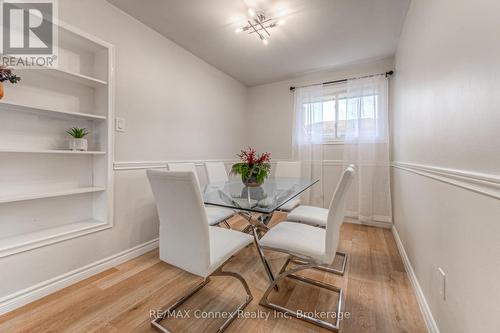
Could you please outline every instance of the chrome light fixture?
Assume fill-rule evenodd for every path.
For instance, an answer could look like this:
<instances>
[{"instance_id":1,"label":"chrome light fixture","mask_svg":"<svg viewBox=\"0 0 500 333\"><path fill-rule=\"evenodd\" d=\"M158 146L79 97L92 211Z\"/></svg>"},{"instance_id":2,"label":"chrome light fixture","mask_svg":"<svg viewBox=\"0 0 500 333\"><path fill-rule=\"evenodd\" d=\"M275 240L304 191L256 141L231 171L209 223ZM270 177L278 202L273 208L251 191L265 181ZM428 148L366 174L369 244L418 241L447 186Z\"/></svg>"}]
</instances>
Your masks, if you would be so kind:
<instances>
[{"instance_id":1,"label":"chrome light fixture","mask_svg":"<svg viewBox=\"0 0 500 333\"><path fill-rule=\"evenodd\" d=\"M286 21L284 19L268 18L263 11L257 11L252 8L249 8L248 11L249 18L247 20L247 25L240 27L235 30L235 33L247 32L249 34L256 34L264 45L268 45L269 41L268 39L271 35L270 30L278 26L284 25Z\"/></svg>"}]
</instances>

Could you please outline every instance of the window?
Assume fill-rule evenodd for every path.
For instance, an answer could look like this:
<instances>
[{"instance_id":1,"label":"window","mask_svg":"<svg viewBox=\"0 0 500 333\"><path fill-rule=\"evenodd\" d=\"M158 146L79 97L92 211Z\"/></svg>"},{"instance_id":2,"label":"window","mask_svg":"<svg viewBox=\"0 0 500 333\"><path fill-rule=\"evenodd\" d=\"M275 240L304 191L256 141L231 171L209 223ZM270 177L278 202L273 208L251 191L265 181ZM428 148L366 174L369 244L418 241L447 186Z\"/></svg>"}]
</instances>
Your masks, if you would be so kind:
<instances>
[{"instance_id":1,"label":"window","mask_svg":"<svg viewBox=\"0 0 500 333\"><path fill-rule=\"evenodd\" d=\"M329 95L321 101L303 104L304 114L304 125L307 133L312 137L318 138L323 142L343 141L346 133L346 127L349 122L355 122L357 127L364 132L368 132L372 133L377 131L377 125L376 127L378 95L370 95L347 98L345 92L337 92L339 93Z\"/></svg>"}]
</instances>

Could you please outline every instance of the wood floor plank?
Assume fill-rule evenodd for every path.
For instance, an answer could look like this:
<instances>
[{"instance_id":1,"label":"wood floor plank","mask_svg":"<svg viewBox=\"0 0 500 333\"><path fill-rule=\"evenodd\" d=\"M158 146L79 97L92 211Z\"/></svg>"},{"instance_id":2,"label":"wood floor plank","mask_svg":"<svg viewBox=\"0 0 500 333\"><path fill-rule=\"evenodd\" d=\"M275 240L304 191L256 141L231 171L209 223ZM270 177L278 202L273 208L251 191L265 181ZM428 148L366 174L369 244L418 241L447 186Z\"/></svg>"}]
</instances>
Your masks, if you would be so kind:
<instances>
[{"instance_id":1,"label":"wood floor plank","mask_svg":"<svg viewBox=\"0 0 500 333\"><path fill-rule=\"evenodd\" d=\"M173 303L201 280L200 278L160 261L158 257L158 250L154 250L0 317L0 332L152 332L150 312ZM372 227L343 223L338 249L349 254L344 277L316 270L307 270L299 274L338 286L344 289L343 311L351 316L341 322L341 333L363 333L367 332L384 333L403 332L416 333L425 332L425 326L410 282L407 276L391 231ZM247 314L269 316L268 320L247 318L237 318L226 332L325 332L329 331L293 318L277 318L274 312L259 305L259 301L269 284L254 244L240 251L226 266L224 270L238 272L247 280L254 298L245 311ZM305 310L334 311L338 294L290 279L280 283L280 291L272 294L272 301L295 309ZM212 277L210 283L180 308L185 309L219 311L230 311L244 299L244 290L237 280L226 277ZM163 323L175 332L195 332L214 331L224 319L169 319ZM264 251L273 270L276 274L286 259L286 255L269 251ZM243 229L247 223L241 218L233 218L230 222L232 227ZM286 218L286 213L277 213L270 224L275 225ZM338 257L332 266L338 267L342 258Z\"/></svg>"}]
</instances>

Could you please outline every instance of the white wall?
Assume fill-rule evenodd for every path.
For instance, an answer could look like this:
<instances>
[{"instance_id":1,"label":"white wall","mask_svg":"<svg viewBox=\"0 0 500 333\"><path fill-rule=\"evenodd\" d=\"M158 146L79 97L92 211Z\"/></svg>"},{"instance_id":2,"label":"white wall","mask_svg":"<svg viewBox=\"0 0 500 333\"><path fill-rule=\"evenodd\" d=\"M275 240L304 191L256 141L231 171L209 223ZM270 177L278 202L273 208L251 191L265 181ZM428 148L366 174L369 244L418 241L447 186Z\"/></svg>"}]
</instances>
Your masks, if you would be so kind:
<instances>
[{"instance_id":1,"label":"white wall","mask_svg":"<svg viewBox=\"0 0 500 333\"><path fill-rule=\"evenodd\" d=\"M380 60L350 65L334 70L322 71L309 74L283 81L261 85L249 88L248 100L247 131L247 142L259 151L269 151L273 159L292 159L292 134L293 128L294 94L289 90L289 86L296 86L386 72L393 69L393 57ZM325 162L323 167L324 175L323 183L326 205L328 205L334 189L343 171L343 145L335 144L326 144L323 148ZM390 213L387 202L390 198L386 200L379 200L375 203L374 212L377 216L377 222L390 222ZM357 194L352 191L350 203L354 203Z\"/></svg>"},{"instance_id":2,"label":"white wall","mask_svg":"<svg viewBox=\"0 0 500 333\"><path fill-rule=\"evenodd\" d=\"M116 115L127 119L127 132L115 134L115 162L180 160L187 159L231 159L245 144L246 87L125 14L104 0L59 0L59 15L61 20L116 45ZM0 259L0 299L15 292L110 256L158 237L158 225L156 212L144 169L115 171L115 226L111 229Z\"/></svg>"},{"instance_id":3,"label":"white wall","mask_svg":"<svg viewBox=\"0 0 500 333\"><path fill-rule=\"evenodd\" d=\"M393 95L393 159L399 167L393 169L393 200L394 222L431 310L441 332L499 332L500 286L497 279L500 275L500 204L498 192L500 184L500 73L499 2L490 0L415 0L411 4L396 56L396 70ZM438 266L447 274L446 301L439 295L440 283Z\"/></svg>"}]
</instances>

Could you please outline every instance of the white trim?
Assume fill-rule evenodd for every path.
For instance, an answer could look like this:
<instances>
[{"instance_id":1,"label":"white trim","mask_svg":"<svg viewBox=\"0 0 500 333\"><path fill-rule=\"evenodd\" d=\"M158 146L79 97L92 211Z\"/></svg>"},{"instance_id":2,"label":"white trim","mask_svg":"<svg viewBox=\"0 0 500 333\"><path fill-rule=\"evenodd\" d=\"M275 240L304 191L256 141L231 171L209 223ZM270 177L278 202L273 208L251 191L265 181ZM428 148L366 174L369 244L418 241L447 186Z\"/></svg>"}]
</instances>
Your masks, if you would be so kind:
<instances>
[{"instance_id":1,"label":"white trim","mask_svg":"<svg viewBox=\"0 0 500 333\"><path fill-rule=\"evenodd\" d=\"M444 168L435 166L416 164L415 163L399 162L396 161L392 163L392 167L407 171L446 183L481 194L497 199L500 199L500 176L491 174L480 173L457 169Z\"/></svg>"},{"instance_id":2,"label":"white trim","mask_svg":"<svg viewBox=\"0 0 500 333\"><path fill-rule=\"evenodd\" d=\"M388 229L392 228L392 217L390 216L377 215L367 216L360 216L357 211L348 210L345 215L346 221L351 223L363 225L372 226L383 228L388 228Z\"/></svg>"},{"instance_id":3,"label":"white trim","mask_svg":"<svg viewBox=\"0 0 500 333\"><path fill-rule=\"evenodd\" d=\"M108 269L152 250L158 247L158 238L157 238L144 243L106 258L43 282L6 296L0 299L0 315L13 310L57 291Z\"/></svg>"},{"instance_id":4,"label":"white trim","mask_svg":"<svg viewBox=\"0 0 500 333\"><path fill-rule=\"evenodd\" d=\"M81 29L69 24L66 22L58 18L56 25L75 34L79 35L84 38L90 40L95 43L103 46L109 48L113 48L114 46L115 45L108 42Z\"/></svg>"},{"instance_id":5,"label":"white trim","mask_svg":"<svg viewBox=\"0 0 500 333\"><path fill-rule=\"evenodd\" d=\"M346 166L346 161L342 160L323 160L322 163L323 166Z\"/></svg>"},{"instance_id":6,"label":"white trim","mask_svg":"<svg viewBox=\"0 0 500 333\"><path fill-rule=\"evenodd\" d=\"M80 187L78 188L71 188L62 190L50 191L43 191L27 193L10 195L6 195L0 196L0 203L7 203L23 201L35 200L39 199L50 198L83 194L101 192L107 190L103 187Z\"/></svg>"},{"instance_id":7,"label":"white trim","mask_svg":"<svg viewBox=\"0 0 500 333\"><path fill-rule=\"evenodd\" d=\"M216 160L179 160L157 161L130 161L114 162L114 170L134 170L139 169L162 168L167 168L168 163L193 163L197 166L203 166L205 162L222 162L228 165L236 162L236 159L218 159Z\"/></svg>"},{"instance_id":8,"label":"white trim","mask_svg":"<svg viewBox=\"0 0 500 333\"><path fill-rule=\"evenodd\" d=\"M392 232L405 268L415 292L416 297L426 325L427 329L429 333L439 333L439 329L435 321L430 308L427 302L424 294L421 288L416 275L413 269L410 261L408 257L398 233L396 228L393 224L392 228Z\"/></svg>"},{"instance_id":9,"label":"white trim","mask_svg":"<svg viewBox=\"0 0 500 333\"><path fill-rule=\"evenodd\" d=\"M108 229L112 228L112 225L107 223L91 219L78 222L70 223L57 227L45 229L38 231L17 236L6 238L6 241L0 242L0 258L5 257L54 244Z\"/></svg>"},{"instance_id":10,"label":"white trim","mask_svg":"<svg viewBox=\"0 0 500 333\"><path fill-rule=\"evenodd\" d=\"M362 166L383 167L390 167L391 163L390 162L386 162L376 161L366 163L350 160L352 161L346 160L323 160L322 163L323 166L340 166L345 167L350 164L362 165Z\"/></svg>"},{"instance_id":11,"label":"white trim","mask_svg":"<svg viewBox=\"0 0 500 333\"><path fill-rule=\"evenodd\" d=\"M392 220L390 217L384 216L374 216L372 220L359 220L356 216L355 214L347 214L345 217L345 222L350 223L369 226L377 227L387 229L391 229L393 225L391 221Z\"/></svg>"},{"instance_id":12,"label":"white trim","mask_svg":"<svg viewBox=\"0 0 500 333\"><path fill-rule=\"evenodd\" d=\"M122 161L114 162L114 170L134 170L138 169L161 168L167 168L167 163L193 163L197 166L203 166L205 162L222 162L228 165L238 162L234 159L212 159L210 160L176 160L154 161ZM345 166L348 164L347 161L341 160L323 160L322 163L323 166ZM290 159L273 159L271 163L274 164L279 161L293 161ZM375 164L378 166L379 164Z\"/></svg>"},{"instance_id":13,"label":"white trim","mask_svg":"<svg viewBox=\"0 0 500 333\"><path fill-rule=\"evenodd\" d=\"M8 102L0 102L0 109L4 110L8 110L18 112L22 112L33 113L39 115L44 115L49 117L74 118L74 117L86 119L99 121L107 119L107 116L98 115L94 114L77 112L72 112L61 110L43 108L16 103Z\"/></svg>"}]
</instances>

